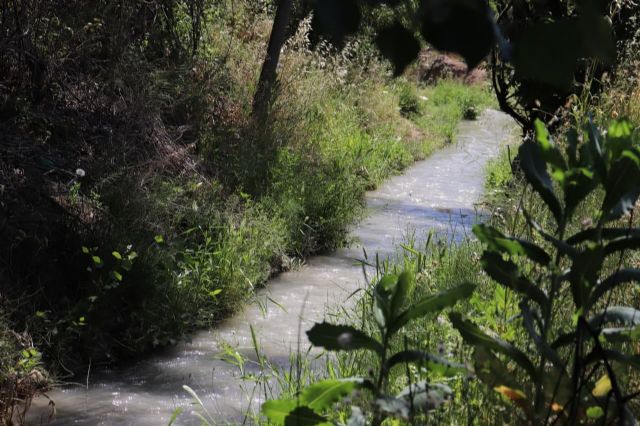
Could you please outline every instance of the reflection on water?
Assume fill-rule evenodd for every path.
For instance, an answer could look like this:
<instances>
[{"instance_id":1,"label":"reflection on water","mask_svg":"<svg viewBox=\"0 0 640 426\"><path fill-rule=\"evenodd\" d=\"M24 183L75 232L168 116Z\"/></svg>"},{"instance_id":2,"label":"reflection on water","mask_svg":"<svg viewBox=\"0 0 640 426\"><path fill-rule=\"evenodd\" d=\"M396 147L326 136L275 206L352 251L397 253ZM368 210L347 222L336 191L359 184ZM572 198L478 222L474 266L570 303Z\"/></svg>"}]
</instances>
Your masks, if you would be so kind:
<instances>
[{"instance_id":1,"label":"reflection on water","mask_svg":"<svg viewBox=\"0 0 640 426\"><path fill-rule=\"evenodd\" d=\"M213 357L221 350L221 342L229 342L249 357L254 357L249 325L256 331L262 350L272 362L287 365L291 351L309 346L305 339L299 342L300 329L306 330L312 322L323 318L327 305L344 304L350 294L363 286L362 268L353 260L362 257L364 248L370 257L376 252L382 258L394 255L396 246L408 231L420 240L431 230L458 240L466 235L470 227L481 215L474 207L483 189L483 170L487 160L498 152L498 146L511 135L515 126L508 117L496 111L486 111L477 121L461 123L456 143L434 154L427 160L417 163L402 175L392 178L377 190L366 194L370 213L351 233L358 243L329 255L312 257L301 270L284 273L273 279L257 298L266 303L251 305L213 330L197 332L190 343L183 343L130 366L90 373L87 386L76 386L50 393L58 412L53 424L154 425L167 424L173 410L180 406L189 409L190 400L181 386L187 384L196 391L211 412L222 421L239 422L249 406L249 399L240 379L238 369ZM37 401L32 412L32 423L39 423L38 416L47 416L46 401ZM181 415L178 424L198 424L196 417ZM247 365L248 372L257 368L251 363ZM256 408L261 401L256 400L251 402Z\"/></svg>"}]
</instances>

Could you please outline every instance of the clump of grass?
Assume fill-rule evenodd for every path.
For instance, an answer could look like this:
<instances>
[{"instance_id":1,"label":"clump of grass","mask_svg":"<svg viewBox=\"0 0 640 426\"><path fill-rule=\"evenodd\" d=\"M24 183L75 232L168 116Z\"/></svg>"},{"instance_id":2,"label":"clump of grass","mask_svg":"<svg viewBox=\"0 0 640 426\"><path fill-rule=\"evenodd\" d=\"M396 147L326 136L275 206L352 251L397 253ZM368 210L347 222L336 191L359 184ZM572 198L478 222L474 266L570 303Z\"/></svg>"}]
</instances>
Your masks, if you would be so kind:
<instances>
[{"instance_id":1,"label":"clump of grass","mask_svg":"<svg viewBox=\"0 0 640 426\"><path fill-rule=\"evenodd\" d=\"M410 119L420 115L422 110L422 107L416 87L404 81L400 80L398 83L399 109L402 116Z\"/></svg>"}]
</instances>

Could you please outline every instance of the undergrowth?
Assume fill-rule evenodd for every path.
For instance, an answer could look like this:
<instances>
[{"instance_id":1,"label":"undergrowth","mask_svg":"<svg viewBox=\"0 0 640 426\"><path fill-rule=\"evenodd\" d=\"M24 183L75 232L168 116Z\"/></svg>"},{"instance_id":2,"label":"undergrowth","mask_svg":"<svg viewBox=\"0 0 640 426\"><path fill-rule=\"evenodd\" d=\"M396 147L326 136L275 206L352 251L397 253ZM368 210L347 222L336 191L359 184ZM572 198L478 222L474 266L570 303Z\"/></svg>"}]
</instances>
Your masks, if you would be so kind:
<instances>
[{"instance_id":1,"label":"undergrowth","mask_svg":"<svg viewBox=\"0 0 640 426\"><path fill-rule=\"evenodd\" d=\"M250 116L252 96L271 21L267 10L255 10L248 3L207 7L197 24L185 2L125 2L119 7L103 0L85 8L61 8L41 0L37 9L19 2L20 12L5 25L44 25L43 16L49 15L62 41L39 35L30 54L49 63L44 80L39 81L28 55L15 57L2 50L4 75L0 89L0 121L4 134L0 164L0 191L3 195L0 234L7 242L0 251L1 302L12 307L2 329L27 330L46 363L59 376L70 376L91 359L95 366L135 356L154 347L176 343L196 328L209 326L240 307L271 275L295 266L309 254L333 249L345 242L347 229L362 213L364 192L453 139L455 126L470 106L480 110L491 103L491 93L483 86L468 87L454 81L427 88L391 81L384 65L368 53L367 40L354 40L339 53L322 44L311 49L308 38L309 20L303 20L286 45L281 63L279 93L270 110L266 128L257 126ZM407 89L416 112L405 118ZM19 40L7 40L11 46L19 46ZM12 354L1 362L9 366Z\"/></svg>"}]
</instances>

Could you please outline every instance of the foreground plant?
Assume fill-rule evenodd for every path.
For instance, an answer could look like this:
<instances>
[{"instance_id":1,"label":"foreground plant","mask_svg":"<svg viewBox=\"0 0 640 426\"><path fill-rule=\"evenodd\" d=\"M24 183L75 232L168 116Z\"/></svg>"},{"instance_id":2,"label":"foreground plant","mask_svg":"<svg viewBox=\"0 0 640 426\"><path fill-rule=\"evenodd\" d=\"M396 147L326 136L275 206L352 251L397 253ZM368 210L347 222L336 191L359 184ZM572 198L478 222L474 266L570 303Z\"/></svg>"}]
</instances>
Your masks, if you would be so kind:
<instances>
[{"instance_id":1,"label":"foreground plant","mask_svg":"<svg viewBox=\"0 0 640 426\"><path fill-rule=\"evenodd\" d=\"M357 390L363 390L360 406L351 406L349 425L379 424L386 418L412 419L419 414L439 407L451 397L452 391L446 384L423 381L410 384L396 395L391 395L388 380L391 370L396 366L415 364L430 372L435 372L442 377L451 377L467 373L465 366L431 354L406 348L398 353L391 353L392 342L399 337L400 331L411 321L440 311L471 295L475 287L470 284L463 284L443 292L423 298L409 308L405 307L415 288L415 280L412 273L404 272L399 275L384 275L371 290L374 302L373 313L378 330L377 336L370 336L363 331L347 325L336 325L324 322L315 324L306 334L313 345L331 351L365 350L374 353L378 359L377 370L369 377L354 377L321 381L304 388L295 398L268 401L262 405L262 412L271 423L278 425L298 425L332 424L326 414L333 406Z\"/></svg>"},{"instance_id":2,"label":"foreground plant","mask_svg":"<svg viewBox=\"0 0 640 426\"><path fill-rule=\"evenodd\" d=\"M640 249L640 228L633 227L633 209L640 194L640 152L638 135L627 121L615 121L604 133L590 122L581 132L569 131L563 153L551 140L548 132L540 122L536 122L536 138L525 142L519 149L520 166L526 181L545 203L552 217L545 226L536 222L526 208L522 208L531 238L521 239L505 235L497 229L486 225L476 225L473 232L486 246L481 259L483 269L492 279L521 296L519 320L526 336L525 349L491 336L458 313L450 313L450 319L467 343L473 345L476 371L480 379L515 403L527 424L637 424L629 405L638 395L637 372L640 368L640 356L632 354L631 344L640 338L640 310L630 306L610 306L613 301L628 301L629 285L640 282L640 270L625 267L625 252ZM591 197L603 197L597 217L582 221L582 231L565 236L581 217L576 217L582 202ZM628 226L622 226L622 219L628 219Z\"/></svg>"}]
</instances>

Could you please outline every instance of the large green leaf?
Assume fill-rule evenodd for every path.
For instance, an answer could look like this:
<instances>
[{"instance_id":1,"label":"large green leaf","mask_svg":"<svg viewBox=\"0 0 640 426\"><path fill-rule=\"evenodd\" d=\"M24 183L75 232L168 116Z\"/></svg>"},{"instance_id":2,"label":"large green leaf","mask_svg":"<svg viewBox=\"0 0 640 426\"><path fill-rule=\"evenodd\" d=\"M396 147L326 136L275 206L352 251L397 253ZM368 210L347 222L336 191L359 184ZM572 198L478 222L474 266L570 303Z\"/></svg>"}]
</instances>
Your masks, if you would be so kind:
<instances>
[{"instance_id":1,"label":"large green leaf","mask_svg":"<svg viewBox=\"0 0 640 426\"><path fill-rule=\"evenodd\" d=\"M544 231L544 230L530 215L526 210L522 210L528 225L536 231L546 241L550 243L562 254L567 256L571 258L578 257L579 251L571 245L562 240L556 238Z\"/></svg>"},{"instance_id":2,"label":"large green leaf","mask_svg":"<svg viewBox=\"0 0 640 426\"><path fill-rule=\"evenodd\" d=\"M328 379L313 384L305 388L300 395L300 402L315 411L320 412L331 408L334 403L338 402L358 388L362 387L362 380L348 380Z\"/></svg>"},{"instance_id":3,"label":"large green leaf","mask_svg":"<svg viewBox=\"0 0 640 426\"><path fill-rule=\"evenodd\" d=\"M284 425L285 419L298 405L297 401L294 399L282 399L280 400L269 400L262 404L261 410L263 415L272 423L276 425Z\"/></svg>"},{"instance_id":4,"label":"large green leaf","mask_svg":"<svg viewBox=\"0 0 640 426\"><path fill-rule=\"evenodd\" d=\"M608 127L605 144L607 161L611 163L616 159L625 151L633 148L633 140L632 136L633 132L633 126L628 120L614 120Z\"/></svg>"},{"instance_id":5,"label":"large green leaf","mask_svg":"<svg viewBox=\"0 0 640 426\"><path fill-rule=\"evenodd\" d=\"M559 149L551 141L549 132L542 121L537 118L534 123L535 134L536 140L540 149L541 156L544 161L551 166L553 171L563 172L568 169L566 163Z\"/></svg>"},{"instance_id":6,"label":"large green leaf","mask_svg":"<svg viewBox=\"0 0 640 426\"><path fill-rule=\"evenodd\" d=\"M620 285L633 282L640 282L640 269L621 269L608 277L595 287L590 296L587 306L590 307L597 303L604 294Z\"/></svg>"},{"instance_id":7,"label":"large green leaf","mask_svg":"<svg viewBox=\"0 0 640 426\"><path fill-rule=\"evenodd\" d=\"M633 327L606 328L601 329L601 335L604 336L607 341L615 343L634 342L640 341L640 325Z\"/></svg>"},{"instance_id":8,"label":"large green leaf","mask_svg":"<svg viewBox=\"0 0 640 426\"><path fill-rule=\"evenodd\" d=\"M609 220L614 220L633 208L637 199L640 194L640 153L636 149L623 151L619 158L614 161L610 168L608 177L605 183L606 194L601 207L602 213Z\"/></svg>"},{"instance_id":9,"label":"large green leaf","mask_svg":"<svg viewBox=\"0 0 640 426\"><path fill-rule=\"evenodd\" d=\"M469 372L463 364L456 363L440 357L430 354L415 350L406 350L395 354L386 361L385 368L388 370L399 364L406 363L414 363L419 364L430 371L446 377L452 377Z\"/></svg>"},{"instance_id":10,"label":"large green leaf","mask_svg":"<svg viewBox=\"0 0 640 426\"><path fill-rule=\"evenodd\" d=\"M495 42L494 24L487 4L483 1L471 0L422 0L422 25L421 32L425 40L441 51L457 53L462 56L470 69L478 65L489 53Z\"/></svg>"},{"instance_id":11,"label":"large green leaf","mask_svg":"<svg viewBox=\"0 0 640 426\"><path fill-rule=\"evenodd\" d=\"M594 177L593 172L586 168L573 168L564 173L563 188L565 204L565 213L568 219L572 216L579 203L595 188L597 183Z\"/></svg>"},{"instance_id":12,"label":"large green leaf","mask_svg":"<svg viewBox=\"0 0 640 426\"><path fill-rule=\"evenodd\" d=\"M539 350L553 365L558 371L564 373L565 369L564 364L559 355L535 329L533 314L525 301L520 303L520 307L522 314L523 324L531 339Z\"/></svg>"},{"instance_id":13,"label":"large green leaf","mask_svg":"<svg viewBox=\"0 0 640 426\"><path fill-rule=\"evenodd\" d=\"M396 316L398 314L408 298L412 293L415 286L415 278L410 271L405 271L399 275L391 300L390 308L392 316Z\"/></svg>"},{"instance_id":14,"label":"large green leaf","mask_svg":"<svg viewBox=\"0 0 640 426\"><path fill-rule=\"evenodd\" d=\"M317 425L330 426L333 424L329 422L328 423L327 419L321 416L308 407L304 406L297 407L287 415L284 422L284 426L315 426Z\"/></svg>"},{"instance_id":15,"label":"large green leaf","mask_svg":"<svg viewBox=\"0 0 640 426\"><path fill-rule=\"evenodd\" d=\"M632 367L637 370L640 370L640 356L636 355L629 355L616 350L606 349L601 353L595 349L586 356L584 360L585 366L587 366L595 362L601 362L605 356L610 364L612 360L626 366Z\"/></svg>"},{"instance_id":16,"label":"large green leaf","mask_svg":"<svg viewBox=\"0 0 640 426\"><path fill-rule=\"evenodd\" d=\"M616 228L602 228L600 231L594 228L591 228L578 232L566 240L568 244L575 245L590 240L594 241L600 236L603 240L622 239L623 237L630 238L640 238L640 229Z\"/></svg>"},{"instance_id":17,"label":"large green leaf","mask_svg":"<svg viewBox=\"0 0 640 426\"><path fill-rule=\"evenodd\" d=\"M312 328L306 332L310 342L315 346L319 346L331 351L344 350L368 349L381 353L383 348L380 343L354 327L343 325L335 325L325 322L315 324Z\"/></svg>"},{"instance_id":18,"label":"large green leaf","mask_svg":"<svg viewBox=\"0 0 640 426\"><path fill-rule=\"evenodd\" d=\"M547 265L551 259L549 255L540 247L528 241L506 236L493 227L483 224L478 224L473 227L473 232L479 240L487 246L488 250L513 255L525 256L534 261L542 265Z\"/></svg>"},{"instance_id":19,"label":"large green leaf","mask_svg":"<svg viewBox=\"0 0 640 426\"><path fill-rule=\"evenodd\" d=\"M633 236L627 236L611 240L604 248L604 252L605 256L621 251L630 250L636 250L640 249L640 235L635 235Z\"/></svg>"},{"instance_id":20,"label":"large green leaf","mask_svg":"<svg viewBox=\"0 0 640 426\"><path fill-rule=\"evenodd\" d=\"M534 381L537 379L537 373L533 364L524 353L511 344L500 339L490 337L486 334L478 327L470 321L464 320L459 313L450 313L449 317L453 325L460 333L463 339L469 344L476 346L480 346L507 356L527 372Z\"/></svg>"},{"instance_id":21,"label":"large green leaf","mask_svg":"<svg viewBox=\"0 0 640 426\"><path fill-rule=\"evenodd\" d=\"M492 389L498 386L503 385L513 389L519 386L516 380L515 374L497 357L488 349L482 346L475 346L473 354L475 374L479 379Z\"/></svg>"},{"instance_id":22,"label":"large green leaf","mask_svg":"<svg viewBox=\"0 0 640 426\"><path fill-rule=\"evenodd\" d=\"M422 299L398 316L393 323L391 329L393 331L399 330L410 321L421 317L427 314L438 312L457 303L459 300L470 297L475 288L475 285L467 283L438 293L434 295L428 296Z\"/></svg>"},{"instance_id":23,"label":"large green leaf","mask_svg":"<svg viewBox=\"0 0 640 426\"><path fill-rule=\"evenodd\" d=\"M396 21L391 25L381 29L375 39L376 44L382 55L392 63L394 67L394 76L398 76L402 74L407 66L416 59L420 50L420 45L413 33L407 30L400 22Z\"/></svg>"},{"instance_id":24,"label":"large green leaf","mask_svg":"<svg viewBox=\"0 0 640 426\"><path fill-rule=\"evenodd\" d=\"M614 206L612 207L608 216L608 220L616 220L623 216L627 213L633 210L640 195L640 187L637 187L622 196Z\"/></svg>"},{"instance_id":25,"label":"large green leaf","mask_svg":"<svg viewBox=\"0 0 640 426\"><path fill-rule=\"evenodd\" d=\"M605 182L608 176L607 165L603 150L603 136L601 131L595 124L590 117L585 127L585 133L588 138L587 142L583 146L582 156L586 167L591 167L599 178L600 182Z\"/></svg>"},{"instance_id":26,"label":"large green leaf","mask_svg":"<svg viewBox=\"0 0 640 426\"><path fill-rule=\"evenodd\" d=\"M513 262L504 260L501 254L494 252L485 251L481 258L481 263L486 273L493 279L504 286L530 298L538 303L542 307L546 309L548 303L548 299L546 295L543 291L521 274L519 267Z\"/></svg>"},{"instance_id":27,"label":"large green leaf","mask_svg":"<svg viewBox=\"0 0 640 426\"><path fill-rule=\"evenodd\" d=\"M542 157L539 145L532 141L526 141L520 146L519 151L520 165L527 181L532 187L541 197L552 213L558 225L562 224L563 220L562 208L558 200L555 195L552 183L546 169L546 164Z\"/></svg>"},{"instance_id":28,"label":"large green leaf","mask_svg":"<svg viewBox=\"0 0 640 426\"><path fill-rule=\"evenodd\" d=\"M568 276L571 286L571 290L574 303L578 309L590 307L589 294L589 289L595 288L604 259L604 250L601 244L589 243L584 249L580 251L579 255L574 257L570 272Z\"/></svg>"},{"instance_id":29,"label":"large green leaf","mask_svg":"<svg viewBox=\"0 0 640 426\"><path fill-rule=\"evenodd\" d=\"M605 324L615 323L616 324L622 324L635 326L640 325L640 310L631 307L619 306L613 306L599 312L589 319L589 324L592 328L597 329L601 328Z\"/></svg>"}]
</instances>

